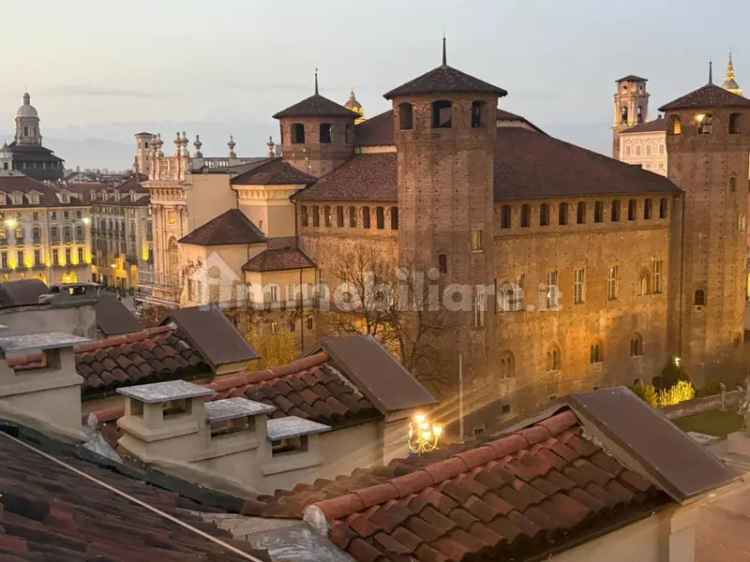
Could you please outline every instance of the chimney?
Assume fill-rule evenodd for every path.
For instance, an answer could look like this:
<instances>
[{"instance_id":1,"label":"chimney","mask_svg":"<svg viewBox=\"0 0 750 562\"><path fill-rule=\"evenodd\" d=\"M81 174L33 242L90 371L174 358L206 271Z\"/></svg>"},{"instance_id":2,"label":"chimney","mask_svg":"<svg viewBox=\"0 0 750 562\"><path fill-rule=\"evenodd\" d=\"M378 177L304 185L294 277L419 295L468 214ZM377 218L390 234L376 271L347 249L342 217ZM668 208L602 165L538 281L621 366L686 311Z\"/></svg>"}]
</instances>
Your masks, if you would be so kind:
<instances>
[{"instance_id":1,"label":"chimney","mask_svg":"<svg viewBox=\"0 0 750 562\"><path fill-rule=\"evenodd\" d=\"M57 435L76 440L85 440L81 426L81 387L84 380L76 373L74 347L91 340L60 332L0 337L0 416L34 428L46 433Z\"/></svg>"},{"instance_id":2,"label":"chimney","mask_svg":"<svg viewBox=\"0 0 750 562\"><path fill-rule=\"evenodd\" d=\"M269 493L280 488L290 488L301 482L311 482L320 475L318 467L323 463L317 434L331 430L329 426L296 417L268 419L277 407L239 397L209 401L216 393L211 389L180 380L117 389L127 400L125 414L118 422L118 427L124 432L117 445L124 454L146 465L156 465L175 474L228 493Z\"/></svg>"}]
</instances>

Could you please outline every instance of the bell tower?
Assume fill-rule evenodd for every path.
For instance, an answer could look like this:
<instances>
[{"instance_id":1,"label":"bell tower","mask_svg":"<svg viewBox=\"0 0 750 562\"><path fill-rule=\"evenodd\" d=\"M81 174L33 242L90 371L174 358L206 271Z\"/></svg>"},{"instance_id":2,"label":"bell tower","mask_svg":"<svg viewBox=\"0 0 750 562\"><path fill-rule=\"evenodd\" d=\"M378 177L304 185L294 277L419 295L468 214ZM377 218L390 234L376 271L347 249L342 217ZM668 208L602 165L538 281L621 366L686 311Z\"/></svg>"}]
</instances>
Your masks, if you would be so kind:
<instances>
[{"instance_id":1,"label":"bell tower","mask_svg":"<svg viewBox=\"0 0 750 562\"><path fill-rule=\"evenodd\" d=\"M19 108L15 119L16 125L16 129L15 142L19 145L26 145L41 146L42 140L39 125L40 120L36 108L30 104L30 95L28 92L23 95L23 105Z\"/></svg>"},{"instance_id":2,"label":"bell tower","mask_svg":"<svg viewBox=\"0 0 750 562\"><path fill-rule=\"evenodd\" d=\"M646 87L647 79L632 75L628 75L616 81L617 88L614 99L613 144L613 158L620 159L620 133L625 130L648 120L648 105L649 95Z\"/></svg>"},{"instance_id":3,"label":"bell tower","mask_svg":"<svg viewBox=\"0 0 750 562\"><path fill-rule=\"evenodd\" d=\"M429 72L386 93L384 97L392 102L397 163L399 218L399 260L401 266L439 284L443 296L447 287L456 287L454 297L460 296L460 304L454 300L449 303L442 299L441 308L450 318L439 347L441 378L456 383L459 370L458 357L462 357L466 388L488 378L493 361L489 355L494 346L494 315L493 296L482 294L482 287L493 286L495 274L493 234L494 196L494 164L496 144L496 117L498 98L508 94L505 90L468 75L448 65L444 39L442 64ZM456 397L454 388L432 388L439 394Z\"/></svg>"},{"instance_id":4,"label":"bell tower","mask_svg":"<svg viewBox=\"0 0 750 562\"><path fill-rule=\"evenodd\" d=\"M319 94L318 74L316 69L313 95L277 113L273 117L279 119L283 159L306 174L317 177L325 175L352 157L354 144L354 122L360 115Z\"/></svg>"},{"instance_id":5,"label":"bell tower","mask_svg":"<svg viewBox=\"0 0 750 562\"><path fill-rule=\"evenodd\" d=\"M747 196L750 155L750 101L713 84L709 73L709 84L663 106L667 123L668 178L684 191L682 213L673 212L672 221L676 228L672 236L675 253L672 260L673 327L670 331L674 340L675 354L681 357L687 372L698 385L739 373L741 347L744 335L746 262Z\"/></svg>"}]
</instances>

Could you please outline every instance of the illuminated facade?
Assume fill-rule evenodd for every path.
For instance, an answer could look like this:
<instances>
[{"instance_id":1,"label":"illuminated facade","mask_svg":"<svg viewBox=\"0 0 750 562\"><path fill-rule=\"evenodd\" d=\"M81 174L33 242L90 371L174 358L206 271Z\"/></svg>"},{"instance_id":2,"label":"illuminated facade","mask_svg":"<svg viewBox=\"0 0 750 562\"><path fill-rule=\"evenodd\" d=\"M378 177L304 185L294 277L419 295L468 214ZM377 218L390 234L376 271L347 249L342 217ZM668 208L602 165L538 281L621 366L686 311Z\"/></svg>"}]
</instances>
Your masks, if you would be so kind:
<instances>
[{"instance_id":1,"label":"illuminated facade","mask_svg":"<svg viewBox=\"0 0 750 562\"><path fill-rule=\"evenodd\" d=\"M0 173L0 272L0 278L4 281L38 278L50 285L73 282L87 282L91 280L91 207L79 199L75 193L64 188L55 188L26 176L11 172Z\"/></svg>"}]
</instances>

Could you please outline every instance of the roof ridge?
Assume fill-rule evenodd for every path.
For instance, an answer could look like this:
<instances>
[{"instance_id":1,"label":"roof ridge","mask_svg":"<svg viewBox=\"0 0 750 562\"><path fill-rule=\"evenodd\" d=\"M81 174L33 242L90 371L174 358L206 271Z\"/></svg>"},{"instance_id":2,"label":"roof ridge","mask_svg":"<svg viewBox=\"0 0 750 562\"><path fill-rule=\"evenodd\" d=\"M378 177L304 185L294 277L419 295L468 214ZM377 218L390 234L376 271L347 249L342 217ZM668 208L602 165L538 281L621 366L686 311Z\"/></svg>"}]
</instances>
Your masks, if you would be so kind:
<instances>
[{"instance_id":1,"label":"roof ridge","mask_svg":"<svg viewBox=\"0 0 750 562\"><path fill-rule=\"evenodd\" d=\"M354 490L344 495L311 504L319 509L329 522L347 517L355 513L379 504L406 497L494 461L507 457L562 433L580 422L574 412L569 408L546 419L492 441L455 454L407 474L392 478L385 482Z\"/></svg>"},{"instance_id":2,"label":"roof ridge","mask_svg":"<svg viewBox=\"0 0 750 562\"><path fill-rule=\"evenodd\" d=\"M87 343L82 344L74 348L76 353L85 353L101 349L123 345L140 341L158 335L169 332L173 332L177 330L169 326L158 326L144 329L130 334L113 336Z\"/></svg>"},{"instance_id":3,"label":"roof ridge","mask_svg":"<svg viewBox=\"0 0 750 562\"><path fill-rule=\"evenodd\" d=\"M238 374L218 378L207 385L211 389L222 392L235 388L269 381L282 377L323 364L328 361L330 357L327 352L322 351L312 355L298 359L282 366L269 368L257 371Z\"/></svg>"}]
</instances>

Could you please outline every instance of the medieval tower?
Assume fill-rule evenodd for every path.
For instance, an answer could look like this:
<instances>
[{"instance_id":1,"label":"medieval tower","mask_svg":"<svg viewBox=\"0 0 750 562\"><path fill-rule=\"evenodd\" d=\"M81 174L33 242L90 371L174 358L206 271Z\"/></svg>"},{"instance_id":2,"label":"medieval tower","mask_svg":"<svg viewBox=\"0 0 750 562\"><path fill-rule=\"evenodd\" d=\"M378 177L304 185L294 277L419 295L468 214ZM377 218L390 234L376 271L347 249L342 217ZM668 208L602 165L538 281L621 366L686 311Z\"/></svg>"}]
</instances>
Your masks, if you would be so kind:
<instances>
[{"instance_id":1,"label":"medieval tower","mask_svg":"<svg viewBox=\"0 0 750 562\"><path fill-rule=\"evenodd\" d=\"M474 388L489 375L488 349L494 344L494 312L493 295L484 295L482 288L493 284L495 273L493 230L493 169L496 145L496 110L499 97L506 95L505 90L472 77L447 65L444 49L442 65L384 95L393 102L394 140L397 150L397 173L399 220L399 259L401 266L429 278L429 282L443 289L452 285L456 294L442 305L449 310L450 324L444 332L445 341L440 346L439 370L444 383L455 390L461 358L467 389Z\"/></svg>"},{"instance_id":2,"label":"medieval tower","mask_svg":"<svg viewBox=\"0 0 750 562\"><path fill-rule=\"evenodd\" d=\"M745 299L747 184L750 149L750 101L713 84L709 76L709 84L661 107L667 121L668 177L685 192L682 214L673 235L675 270L679 272L673 282L673 347L697 385L737 372L739 353L744 331Z\"/></svg>"},{"instance_id":3,"label":"medieval tower","mask_svg":"<svg viewBox=\"0 0 750 562\"><path fill-rule=\"evenodd\" d=\"M613 157L617 159L620 155L619 138L619 133L638 124L646 122L648 118L648 104L649 96L646 86L647 79L632 75L628 75L616 81L617 89L614 99L613 144Z\"/></svg>"}]
</instances>

